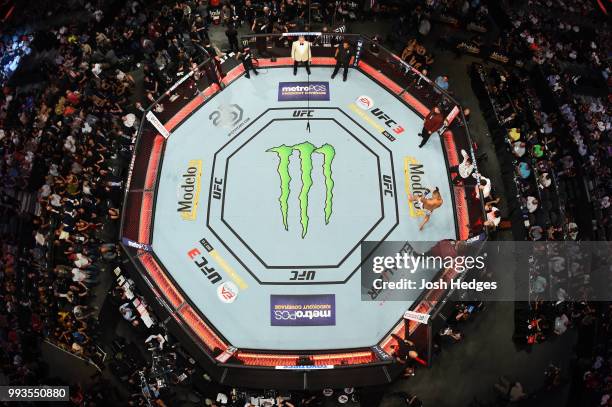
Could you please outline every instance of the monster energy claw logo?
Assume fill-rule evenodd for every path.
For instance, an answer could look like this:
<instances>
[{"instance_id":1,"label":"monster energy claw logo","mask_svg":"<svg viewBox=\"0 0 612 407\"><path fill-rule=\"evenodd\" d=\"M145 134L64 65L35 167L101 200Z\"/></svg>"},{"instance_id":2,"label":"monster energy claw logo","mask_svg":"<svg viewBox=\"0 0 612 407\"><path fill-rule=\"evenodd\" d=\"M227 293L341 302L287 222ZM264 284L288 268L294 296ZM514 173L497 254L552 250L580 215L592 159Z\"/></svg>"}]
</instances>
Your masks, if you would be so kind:
<instances>
[{"instance_id":1,"label":"monster energy claw logo","mask_svg":"<svg viewBox=\"0 0 612 407\"><path fill-rule=\"evenodd\" d=\"M315 153L323 155L323 174L325 179L326 191L326 195L324 211L325 215L325 224L328 224L332 214L332 203L334 182L332 178L332 162L336 154L334 147L329 144L325 144L318 148L309 142L305 142L291 146L283 145L268 149L267 152L275 152L279 159L279 164L277 170L280 177L281 185L281 193L279 197L279 202L285 230L288 230L288 201L290 193L290 185L291 177L289 173L289 162L293 151L298 151L300 157L300 161L302 186L299 196L301 225L302 225L302 239L306 236L308 228L309 217L308 216L308 195L313 182L312 178L313 162L312 157Z\"/></svg>"}]
</instances>

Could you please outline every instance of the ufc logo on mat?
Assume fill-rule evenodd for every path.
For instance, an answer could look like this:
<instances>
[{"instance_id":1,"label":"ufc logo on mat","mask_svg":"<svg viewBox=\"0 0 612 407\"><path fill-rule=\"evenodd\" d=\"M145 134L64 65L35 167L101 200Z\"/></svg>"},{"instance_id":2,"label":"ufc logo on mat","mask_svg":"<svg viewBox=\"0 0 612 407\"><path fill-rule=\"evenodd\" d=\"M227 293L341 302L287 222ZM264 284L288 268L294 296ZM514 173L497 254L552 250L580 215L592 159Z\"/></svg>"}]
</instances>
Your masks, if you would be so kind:
<instances>
[{"instance_id":1,"label":"ufc logo on mat","mask_svg":"<svg viewBox=\"0 0 612 407\"><path fill-rule=\"evenodd\" d=\"M313 117L314 110L295 110L293 113L293 117Z\"/></svg>"}]
</instances>

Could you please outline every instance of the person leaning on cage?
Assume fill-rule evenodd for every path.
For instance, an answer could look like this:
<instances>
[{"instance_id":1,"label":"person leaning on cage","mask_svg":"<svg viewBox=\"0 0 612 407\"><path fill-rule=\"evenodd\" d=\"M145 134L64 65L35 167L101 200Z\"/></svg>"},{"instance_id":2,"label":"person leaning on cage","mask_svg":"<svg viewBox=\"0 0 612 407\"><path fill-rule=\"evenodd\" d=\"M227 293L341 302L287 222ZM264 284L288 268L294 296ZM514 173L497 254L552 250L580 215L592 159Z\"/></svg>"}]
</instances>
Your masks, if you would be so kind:
<instances>
[{"instance_id":1,"label":"person leaning on cage","mask_svg":"<svg viewBox=\"0 0 612 407\"><path fill-rule=\"evenodd\" d=\"M336 62L334 70L331 76L333 80L337 74L342 66L343 69L343 81L346 81L347 79L349 64L352 56L352 52L349 42L345 40L342 44L342 46L336 49L335 56Z\"/></svg>"},{"instance_id":2,"label":"person leaning on cage","mask_svg":"<svg viewBox=\"0 0 612 407\"><path fill-rule=\"evenodd\" d=\"M255 75L258 75L258 71L255 68L253 64L253 58L251 53L250 48L246 47L241 51L236 54L236 59L241 60L245 73L245 78L250 78L249 70L252 70Z\"/></svg>"},{"instance_id":3,"label":"person leaning on cage","mask_svg":"<svg viewBox=\"0 0 612 407\"><path fill-rule=\"evenodd\" d=\"M293 42L292 46L291 57L294 61L293 68L293 72L296 76L299 63L304 63L308 75L310 75L310 62L312 58L311 49L311 43L305 40L305 36L299 36L297 41Z\"/></svg>"}]
</instances>

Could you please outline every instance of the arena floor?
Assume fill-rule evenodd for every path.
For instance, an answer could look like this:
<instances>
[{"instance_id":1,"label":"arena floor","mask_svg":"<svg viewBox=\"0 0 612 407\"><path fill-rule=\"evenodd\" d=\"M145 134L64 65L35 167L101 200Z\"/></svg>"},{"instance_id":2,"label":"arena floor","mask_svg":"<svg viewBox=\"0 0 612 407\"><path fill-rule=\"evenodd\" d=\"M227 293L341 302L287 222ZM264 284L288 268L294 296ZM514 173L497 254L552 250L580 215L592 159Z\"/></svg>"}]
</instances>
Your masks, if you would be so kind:
<instances>
[{"instance_id":1,"label":"arena floor","mask_svg":"<svg viewBox=\"0 0 612 407\"><path fill-rule=\"evenodd\" d=\"M351 69L348 81L330 80L331 67L313 67L309 78L302 68L295 77L289 67L261 68L259 76L240 77L190 114L169 136L163 154L155 202L152 247L157 257L187 297L229 343L241 349L280 350L345 349L372 346L383 338L413 303L408 301L361 301L360 246L361 241L434 241L457 238L455 216L444 152L437 133L419 150L423 108L410 107L363 72ZM432 216L422 232L417 229L423 215L407 201L407 194L421 187L439 187L444 203ZM317 93L306 100L299 86L308 86Z\"/></svg>"}]
</instances>

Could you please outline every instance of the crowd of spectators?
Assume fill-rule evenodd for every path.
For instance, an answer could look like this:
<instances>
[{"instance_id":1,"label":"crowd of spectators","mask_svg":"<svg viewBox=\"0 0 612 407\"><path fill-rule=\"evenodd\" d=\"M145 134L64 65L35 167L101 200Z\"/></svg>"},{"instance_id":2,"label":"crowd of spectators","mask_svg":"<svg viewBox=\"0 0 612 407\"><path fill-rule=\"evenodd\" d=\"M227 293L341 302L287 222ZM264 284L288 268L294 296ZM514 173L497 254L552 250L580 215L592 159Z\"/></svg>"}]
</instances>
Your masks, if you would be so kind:
<instances>
[{"instance_id":1,"label":"crowd of spectators","mask_svg":"<svg viewBox=\"0 0 612 407\"><path fill-rule=\"evenodd\" d=\"M571 397L578 402L582 402L586 405L592 405L609 406L612 402L612 390L610 386L612 379L612 305L601 303L591 306L582 306L590 311L575 323L578 328L578 338L580 349L577 360L575 362L576 371L572 379L576 382L575 390Z\"/></svg>"},{"instance_id":2,"label":"crowd of spectators","mask_svg":"<svg viewBox=\"0 0 612 407\"><path fill-rule=\"evenodd\" d=\"M26 33L10 35L2 35L0 30L0 84L2 84L8 80L18 67L22 59L31 53L30 43L33 39L33 35Z\"/></svg>"},{"instance_id":3,"label":"crowd of spectators","mask_svg":"<svg viewBox=\"0 0 612 407\"><path fill-rule=\"evenodd\" d=\"M589 302L585 301L556 303L547 301L535 301L532 308L521 315L523 324L522 331L516 334L521 336L521 341L529 348L533 345L554 339L570 332L578 338L574 356L571 362L571 373L562 373L556 368L557 373L548 379L547 388L554 387L569 379L572 383L569 400L572 405L595 405L608 406L611 398L610 380L612 372L610 363L612 359L610 337L610 326L612 322L612 307L606 302Z\"/></svg>"},{"instance_id":4,"label":"crowd of spectators","mask_svg":"<svg viewBox=\"0 0 612 407\"><path fill-rule=\"evenodd\" d=\"M3 217L10 227L3 232L4 249L2 283L3 315L5 319L2 338L3 359L12 365L13 383L34 384L36 367L38 342L43 338L78 356L90 358L95 354L96 319L97 309L89 304L100 273L104 273L118 259L118 249L115 243L116 227L119 217L122 192L122 168L129 157L132 132L122 120L129 93L129 77L118 70L107 76L101 76L91 69L77 37L86 34L75 28L64 27L56 31L58 43L56 63L53 75L43 89L23 92L8 87L4 88L0 118L1 132Z\"/></svg>"},{"instance_id":5,"label":"crowd of spectators","mask_svg":"<svg viewBox=\"0 0 612 407\"><path fill-rule=\"evenodd\" d=\"M527 53L536 65L534 69L547 85L551 101L555 108L554 114L541 119L556 124L556 128L546 127L548 138L555 146L570 144L564 153L556 149L559 154L555 158L563 163L562 174L570 176L578 176L584 179L589 197L588 211L597 225L593 239L606 240L610 238L609 192L610 188L610 131L612 123L609 106L610 98L610 63L607 57L610 51L611 36L609 28L609 22L599 16L595 3L576 1L554 1L532 0L527 2L528 7L517 9L509 13L512 28L508 34L516 39L517 47L523 47L521 51Z\"/></svg>"},{"instance_id":6,"label":"crowd of spectators","mask_svg":"<svg viewBox=\"0 0 612 407\"><path fill-rule=\"evenodd\" d=\"M472 66L472 86L481 96L481 108L489 126L507 184L517 199L510 202L516 237L520 240L575 240L580 238L575 217L579 214L581 205L585 199L574 162L571 142L563 136L564 128L560 120L560 114L542 104L528 74L519 70L510 70L502 68L486 68L479 63Z\"/></svg>"},{"instance_id":7,"label":"crowd of spectators","mask_svg":"<svg viewBox=\"0 0 612 407\"><path fill-rule=\"evenodd\" d=\"M406 0L398 3L393 10L394 23L388 39L395 49L400 49L412 38L417 38L420 42L429 35L433 24L440 23L449 25L453 27L461 27L470 31L481 33L488 31L489 27L488 17L489 13L487 6L479 0L445 0L437 1L415 0ZM391 7L385 7L383 1L381 6L375 7L374 11L383 14Z\"/></svg>"},{"instance_id":8,"label":"crowd of spectators","mask_svg":"<svg viewBox=\"0 0 612 407\"><path fill-rule=\"evenodd\" d=\"M45 340L77 356L99 362L96 340L100 299L95 296L98 281L118 264L120 255L116 241L126 171L143 104L148 105L183 74L203 52L192 44L198 40L197 29L185 15L185 5L179 2L173 9L163 5L147 7L138 2L128 2L125 7L114 11L91 10L84 20L51 29L53 57L44 62L45 81L41 84L25 87L3 86L0 96L0 186L2 226L0 232L2 252L0 340L2 367L13 384L34 384L47 373L40 354L40 341ZM141 67L144 74L145 94L134 95L134 79L129 73ZM14 46L5 40L3 46Z\"/></svg>"}]
</instances>

